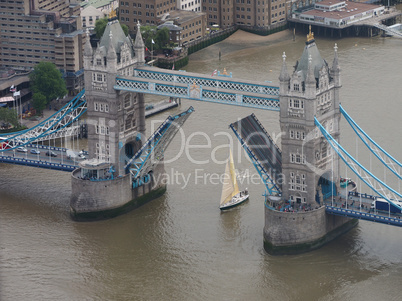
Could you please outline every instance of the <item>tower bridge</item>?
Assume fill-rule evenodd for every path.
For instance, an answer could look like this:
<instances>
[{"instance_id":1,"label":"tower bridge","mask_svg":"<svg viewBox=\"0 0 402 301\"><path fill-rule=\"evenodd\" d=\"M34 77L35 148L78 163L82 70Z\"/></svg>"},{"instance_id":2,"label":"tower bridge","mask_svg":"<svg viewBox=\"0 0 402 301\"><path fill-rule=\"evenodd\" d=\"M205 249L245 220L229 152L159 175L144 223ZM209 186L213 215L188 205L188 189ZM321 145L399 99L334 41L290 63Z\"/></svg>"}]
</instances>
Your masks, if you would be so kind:
<instances>
[{"instance_id":1,"label":"tower bridge","mask_svg":"<svg viewBox=\"0 0 402 301\"><path fill-rule=\"evenodd\" d=\"M401 213L394 213L362 212L361 203L358 211L349 201L347 193L343 198L346 208L334 206L334 200L339 203L342 199L339 174L341 159L362 181L369 182L369 178L375 179L370 172L363 174L360 164L340 153L340 120L342 115L354 125L340 104L341 77L336 44L332 67L322 58L316 45L313 34L309 33L304 50L292 73L288 72L285 52L279 78L280 84L278 88L264 82L245 81L229 77L211 76L181 71L165 70L145 65L145 48L139 27L135 42L125 36L117 20L111 18L97 47L93 49L88 41L84 46L85 90L53 116L29 130L4 136L0 150L0 161L4 162L49 168L44 165L72 170L71 216L75 219L96 219L112 217L137 207L161 195L167 187L160 175L164 175L163 153L176 133L194 111L192 107L175 116L169 116L145 142L145 113L144 94L154 94L217 103L278 111L282 135L281 147L275 144L254 113L230 125L261 177L266 187L264 247L268 252L275 254L304 252L318 247L355 226L358 218L402 226L397 220ZM39 147L37 142L49 137L56 138L70 135L76 131L75 122L83 113L87 112L88 136L88 159L77 161L62 157L68 151L59 148L61 159L33 157L28 158L28 154L12 155L19 146ZM377 184L368 184L377 194L392 206L399 206L396 202L402 195L382 182L380 191ZM386 158L386 154L381 161L395 170L396 162ZM378 154L383 150L371 141L370 150Z\"/></svg>"}]
</instances>

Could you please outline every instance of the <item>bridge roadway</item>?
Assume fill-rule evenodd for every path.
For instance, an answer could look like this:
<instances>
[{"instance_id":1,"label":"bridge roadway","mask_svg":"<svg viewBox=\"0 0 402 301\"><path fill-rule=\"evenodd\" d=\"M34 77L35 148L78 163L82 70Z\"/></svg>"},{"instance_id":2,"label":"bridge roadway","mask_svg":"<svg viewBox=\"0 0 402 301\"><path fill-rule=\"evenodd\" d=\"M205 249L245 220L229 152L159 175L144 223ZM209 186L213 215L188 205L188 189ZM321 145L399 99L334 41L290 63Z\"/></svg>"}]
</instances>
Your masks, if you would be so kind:
<instances>
[{"instance_id":1,"label":"bridge roadway","mask_svg":"<svg viewBox=\"0 0 402 301\"><path fill-rule=\"evenodd\" d=\"M364 194L349 190L345 188L340 191L339 195L332 198L329 196L324 201L325 210L327 214L337 215L347 217L396 226L402 227L402 213L393 213L382 210L372 209L372 202L377 199L376 197L368 194ZM300 211L304 212L306 210L314 210L311 206L300 204L292 204L286 203L280 207L269 205L266 200L265 206L272 210L286 211L292 213L296 213ZM348 200L345 199L345 195L348 195Z\"/></svg>"},{"instance_id":2,"label":"bridge roadway","mask_svg":"<svg viewBox=\"0 0 402 301\"><path fill-rule=\"evenodd\" d=\"M325 205L326 207L326 213L330 214L337 215L364 220L392 225L402 227L402 223L401 216L397 214L390 213L377 211L373 211L372 209L363 209L355 206L351 206L347 208L345 207L339 207L333 206L329 203Z\"/></svg>"},{"instance_id":3,"label":"bridge roadway","mask_svg":"<svg viewBox=\"0 0 402 301\"><path fill-rule=\"evenodd\" d=\"M399 213L393 213L385 211L377 210L371 208L372 202L376 199L374 196L366 194L362 194L355 192L350 191L348 194L348 199L346 202L344 198L335 197L334 199L328 199L324 202L326 207L326 212L329 214L337 215L381 223L402 227L402 215Z\"/></svg>"},{"instance_id":4,"label":"bridge roadway","mask_svg":"<svg viewBox=\"0 0 402 301\"><path fill-rule=\"evenodd\" d=\"M120 90L182 98L225 104L279 111L279 87L273 86L265 82L259 82L235 79L225 75L211 76L182 71L169 70L148 66L143 66L134 70L134 76L130 77L117 76L114 90Z\"/></svg>"},{"instance_id":5,"label":"bridge roadway","mask_svg":"<svg viewBox=\"0 0 402 301\"><path fill-rule=\"evenodd\" d=\"M28 152L22 152L17 149L8 150L0 153L0 163L11 163L13 164L29 166L70 172L77 168L80 161L82 160L77 157L71 159L67 158L67 149L63 148L47 146L38 145L38 146L32 144L30 145L25 145L24 148L26 148ZM45 154L49 151L52 152L57 156L49 156ZM41 153L37 154L31 153L31 150L37 150Z\"/></svg>"}]
</instances>

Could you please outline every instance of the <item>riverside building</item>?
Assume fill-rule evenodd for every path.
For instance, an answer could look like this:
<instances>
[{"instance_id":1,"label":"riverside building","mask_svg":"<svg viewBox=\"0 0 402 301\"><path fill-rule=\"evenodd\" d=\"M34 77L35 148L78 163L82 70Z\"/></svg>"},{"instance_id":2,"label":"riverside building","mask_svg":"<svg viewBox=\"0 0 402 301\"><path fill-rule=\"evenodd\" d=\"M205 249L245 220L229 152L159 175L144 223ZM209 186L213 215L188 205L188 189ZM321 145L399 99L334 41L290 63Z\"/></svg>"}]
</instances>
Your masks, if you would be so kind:
<instances>
[{"instance_id":1,"label":"riverside building","mask_svg":"<svg viewBox=\"0 0 402 301\"><path fill-rule=\"evenodd\" d=\"M286 7L287 5L285 0L259 0L255 1L247 0L224 0L220 1L214 0L202 0L202 11L207 14L208 26L211 26L217 24L222 28L226 28L236 24L257 27L267 27L276 23L286 21L287 11Z\"/></svg>"},{"instance_id":2,"label":"riverside building","mask_svg":"<svg viewBox=\"0 0 402 301\"><path fill-rule=\"evenodd\" d=\"M30 72L40 61L49 61L53 63L61 70L66 81L67 89L72 92L77 92L82 90L84 86L83 75L83 46L85 42L85 36L80 17L80 5L74 1L65 1L47 0L43 1L35 0L31 1L25 0L14 1L10 0L0 0L0 67L4 69L12 69L22 73Z\"/></svg>"}]
</instances>

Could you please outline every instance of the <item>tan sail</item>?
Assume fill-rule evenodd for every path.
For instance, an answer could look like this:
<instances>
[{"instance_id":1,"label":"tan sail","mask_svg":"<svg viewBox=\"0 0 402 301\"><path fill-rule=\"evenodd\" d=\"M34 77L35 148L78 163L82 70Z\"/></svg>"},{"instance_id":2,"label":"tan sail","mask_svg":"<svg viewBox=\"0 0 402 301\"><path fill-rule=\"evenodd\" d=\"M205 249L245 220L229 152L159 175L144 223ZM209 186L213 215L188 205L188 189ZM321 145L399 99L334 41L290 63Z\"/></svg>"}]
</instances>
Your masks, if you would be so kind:
<instances>
[{"instance_id":1,"label":"tan sail","mask_svg":"<svg viewBox=\"0 0 402 301\"><path fill-rule=\"evenodd\" d=\"M239 191L239 190L236 178L234 163L232 152L230 149L230 154L229 161L226 163L225 172L222 190L220 205L222 206L223 205L231 200L233 196L240 192Z\"/></svg>"}]
</instances>

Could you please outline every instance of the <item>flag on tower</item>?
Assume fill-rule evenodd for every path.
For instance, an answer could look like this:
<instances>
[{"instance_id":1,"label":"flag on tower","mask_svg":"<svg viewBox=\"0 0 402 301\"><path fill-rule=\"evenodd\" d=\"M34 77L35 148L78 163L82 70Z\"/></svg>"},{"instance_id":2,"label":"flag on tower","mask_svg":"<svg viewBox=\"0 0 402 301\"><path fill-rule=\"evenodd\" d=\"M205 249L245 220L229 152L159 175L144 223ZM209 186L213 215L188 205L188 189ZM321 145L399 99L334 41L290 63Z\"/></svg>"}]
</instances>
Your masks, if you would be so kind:
<instances>
[{"instance_id":1,"label":"flag on tower","mask_svg":"<svg viewBox=\"0 0 402 301\"><path fill-rule=\"evenodd\" d=\"M217 69L215 69L212 74L211 77L212 77L217 74Z\"/></svg>"},{"instance_id":2,"label":"flag on tower","mask_svg":"<svg viewBox=\"0 0 402 301\"><path fill-rule=\"evenodd\" d=\"M175 70L175 64L173 62L172 70Z\"/></svg>"},{"instance_id":3,"label":"flag on tower","mask_svg":"<svg viewBox=\"0 0 402 301\"><path fill-rule=\"evenodd\" d=\"M15 92L16 90L16 89L13 84L10 88L10 92Z\"/></svg>"}]
</instances>

